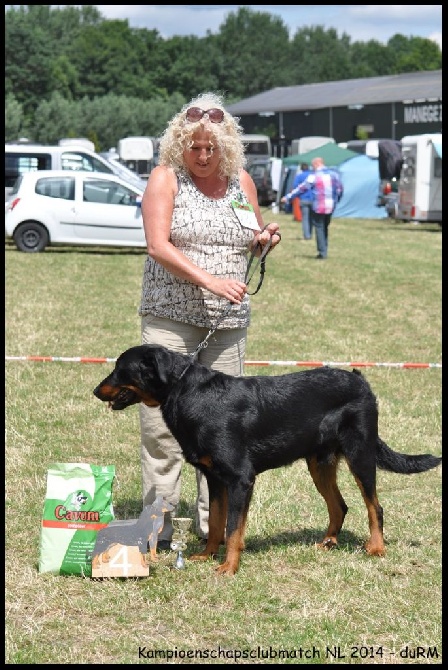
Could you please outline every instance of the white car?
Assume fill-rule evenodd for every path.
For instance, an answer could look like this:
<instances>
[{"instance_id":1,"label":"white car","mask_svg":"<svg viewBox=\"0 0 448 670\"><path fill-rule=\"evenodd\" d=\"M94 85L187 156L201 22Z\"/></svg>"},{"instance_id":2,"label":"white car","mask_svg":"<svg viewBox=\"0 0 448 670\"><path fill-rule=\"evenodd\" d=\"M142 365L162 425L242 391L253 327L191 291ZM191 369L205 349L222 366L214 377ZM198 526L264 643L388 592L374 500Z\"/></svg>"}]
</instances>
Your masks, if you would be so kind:
<instances>
[{"instance_id":1,"label":"white car","mask_svg":"<svg viewBox=\"0 0 448 670\"><path fill-rule=\"evenodd\" d=\"M115 175L96 172L57 170L41 170L22 174L16 181L5 208L5 237L13 239L18 249L25 252L41 252L49 245L85 245L146 248L141 209L141 202L144 190L125 181Z\"/></svg>"}]
</instances>

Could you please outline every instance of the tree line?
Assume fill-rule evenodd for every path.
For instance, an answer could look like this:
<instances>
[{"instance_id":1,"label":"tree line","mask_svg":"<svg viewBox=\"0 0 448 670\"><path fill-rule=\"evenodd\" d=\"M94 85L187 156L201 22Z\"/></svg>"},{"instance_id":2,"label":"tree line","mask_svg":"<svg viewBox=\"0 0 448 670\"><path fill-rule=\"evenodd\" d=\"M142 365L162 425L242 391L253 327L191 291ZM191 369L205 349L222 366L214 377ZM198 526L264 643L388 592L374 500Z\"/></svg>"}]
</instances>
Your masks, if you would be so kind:
<instances>
[{"instance_id":1,"label":"tree line","mask_svg":"<svg viewBox=\"0 0 448 670\"><path fill-rule=\"evenodd\" d=\"M157 30L129 27L128 20L106 20L95 6L16 5L5 10L5 139L12 141L24 136L41 143L57 143L61 137L88 137L100 152L115 146L119 138L131 135L159 136L174 113L194 95L207 90L222 91L228 104L276 87L442 69L442 53L440 47L429 39L395 34L385 45L374 39L366 42L354 41L344 32L340 37L336 30L315 26L301 28L292 36L283 20L274 15L244 7L229 13L216 34L208 31L206 37L186 36L161 37Z\"/></svg>"}]
</instances>

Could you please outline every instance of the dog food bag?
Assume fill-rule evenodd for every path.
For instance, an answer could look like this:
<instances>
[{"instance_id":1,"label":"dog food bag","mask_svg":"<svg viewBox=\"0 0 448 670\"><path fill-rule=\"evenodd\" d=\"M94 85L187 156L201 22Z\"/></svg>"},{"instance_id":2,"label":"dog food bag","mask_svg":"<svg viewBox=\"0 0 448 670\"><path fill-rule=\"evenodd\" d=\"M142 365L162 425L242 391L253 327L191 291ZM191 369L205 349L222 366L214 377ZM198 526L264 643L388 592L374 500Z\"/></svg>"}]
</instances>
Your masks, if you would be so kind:
<instances>
[{"instance_id":1,"label":"dog food bag","mask_svg":"<svg viewBox=\"0 0 448 670\"><path fill-rule=\"evenodd\" d=\"M55 463L50 465L47 474L47 484L40 539L39 573L49 572L54 574L91 576L91 557L98 531L108 525L114 518L112 499L112 488L115 475L115 465L102 466L83 463Z\"/></svg>"}]
</instances>

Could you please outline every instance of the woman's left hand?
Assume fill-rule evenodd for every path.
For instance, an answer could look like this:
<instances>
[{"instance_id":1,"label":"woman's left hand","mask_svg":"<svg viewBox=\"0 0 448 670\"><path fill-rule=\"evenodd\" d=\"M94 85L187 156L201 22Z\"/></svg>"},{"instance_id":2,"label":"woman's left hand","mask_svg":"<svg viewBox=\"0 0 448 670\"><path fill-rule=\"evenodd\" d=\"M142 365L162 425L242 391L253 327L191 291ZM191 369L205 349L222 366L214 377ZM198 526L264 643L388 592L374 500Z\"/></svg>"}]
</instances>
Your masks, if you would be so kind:
<instances>
[{"instance_id":1,"label":"woman's left hand","mask_svg":"<svg viewBox=\"0 0 448 670\"><path fill-rule=\"evenodd\" d=\"M275 247L281 240L281 236L279 230L279 224L273 222L266 225L262 231L255 236L255 243L259 243L263 248L271 240L271 248Z\"/></svg>"}]
</instances>

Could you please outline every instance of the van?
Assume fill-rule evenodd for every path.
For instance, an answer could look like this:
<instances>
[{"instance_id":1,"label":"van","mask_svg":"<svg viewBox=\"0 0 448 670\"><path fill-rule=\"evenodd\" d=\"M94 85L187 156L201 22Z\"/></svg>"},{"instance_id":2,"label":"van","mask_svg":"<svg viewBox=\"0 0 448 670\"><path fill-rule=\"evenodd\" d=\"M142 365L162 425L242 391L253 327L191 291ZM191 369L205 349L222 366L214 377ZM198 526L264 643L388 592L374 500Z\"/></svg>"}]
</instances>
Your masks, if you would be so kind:
<instances>
[{"instance_id":1,"label":"van","mask_svg":"<svg viewBox=\"0 0 448 670\"><path fill-rule=\"evenodd\" d=\"M95 145L92 141L87 138L80 137L82 138L63 138L59 140L58 145L61 146L75 145L79 147L83 147L88 149L93 152L95 152Z\"/></svg>"},{"instance_id":2,"label":"van","mask_svg":"<svg viewBox=\"0 0 448 670\"><path fill-rule=\"evenodd\" d=\"M272 155L272 149L270 137L266 135L250 134L246 134L241 136L242 141L245 147L245 153L247 160L247 166L250 166L253 160L258 159L269 159Z\"/></svg>"},{"instance_id":3,"label":"van","mask_svg":"<svg viewBox=\"0 0 448 670\"><path fill-rule=\"evenodd\" d=\"M357 153L365 155L372 158L379 158L378 144L381 140L377 139L363 140L356 139L358 140L349 140L346 144L346 148Z\"/></svg>"},{"instance_id":4,"label":"van","mask_svg":"<svg viewBox=\"0 0 448 670\"><path fill-rule=\"evenodd\" d=\"M158 163L158 154L159 142L158 138L146 136L130 136L119 139L117 151L120 162L140 176L147 178L152 170Z\"/></svg>"},{"instance_id":5,"label":"van","mask_svg":"<svg viewBox=\"0 0 448 670\"><path fill-rule=\"evenodd\" d=\"M117 174L117 170L105 159L83 146L75 145L50 146L26 143L20 144L9 144L5 143L5 201L6 201L17 178L24 173L39 170L79 170L112 174Z\"/></svg>"},{"instance_id":6,"label":"van","mask_svg":"<svg viewBox=\"0 0 448 670\"><path fill-rule=\"evenodd\" d=\"M429 222L438 222L441 226L442 218L442 133L405 136L401 139L402 157L402 164L398 186L398 202L395 218L402 221Z\"/></svg>"},{"instance_id":7,"label":"van","mask_svg":"<svg viewBox=\"0 0 448 670\"><path fill-rule=\"evenodd\" d=\"M326 144L330 143L335 143L335 139L331 137L321 136L305 136L298 139L292 139L290 149L291 155L298 155L306 153Z\"/></svg>"}]
</instances>

